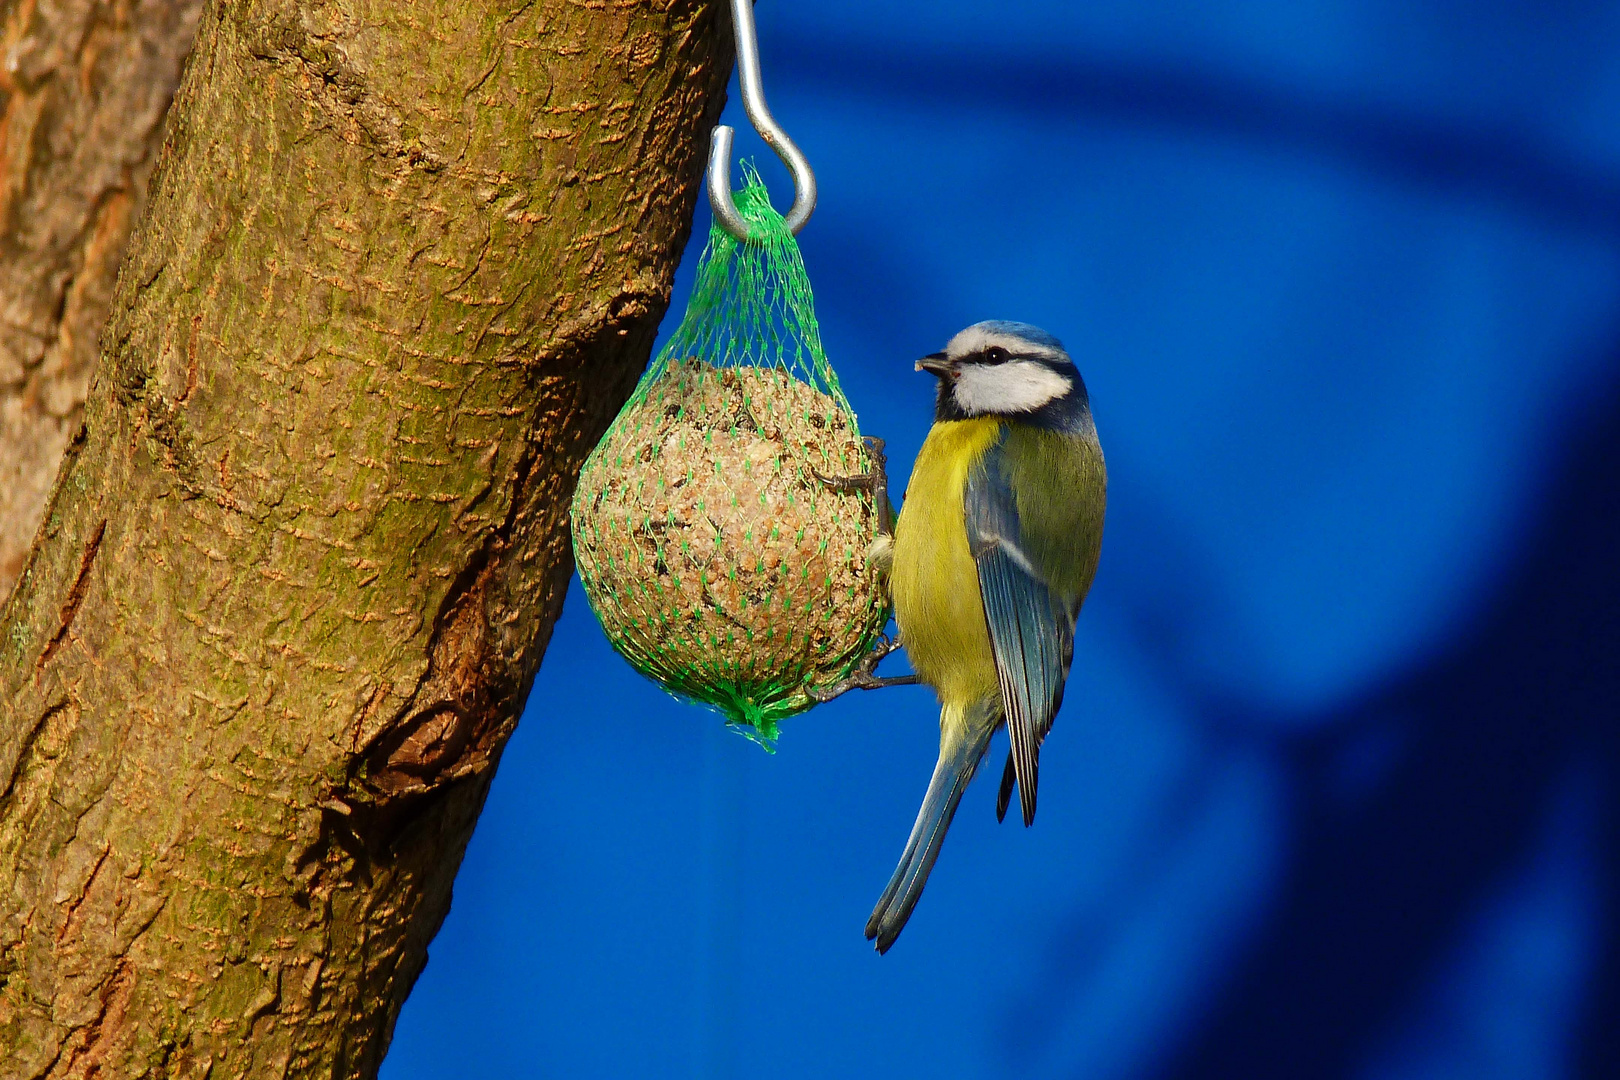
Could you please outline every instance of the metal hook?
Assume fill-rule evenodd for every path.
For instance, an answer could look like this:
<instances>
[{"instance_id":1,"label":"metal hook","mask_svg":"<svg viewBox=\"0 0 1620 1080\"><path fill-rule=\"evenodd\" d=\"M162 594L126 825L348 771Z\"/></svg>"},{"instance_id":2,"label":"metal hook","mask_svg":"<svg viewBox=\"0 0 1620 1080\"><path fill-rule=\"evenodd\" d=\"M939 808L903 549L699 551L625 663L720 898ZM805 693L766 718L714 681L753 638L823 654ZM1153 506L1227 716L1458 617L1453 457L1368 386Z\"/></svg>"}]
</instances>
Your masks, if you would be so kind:
<instances>
[{"instance_id":1,"label":"metal hook","mask_svg":"<svg viewBox=\"0 0 1620 1080\"><path fill-rule=\"evenodd\" d=\"M815 176L805 156L775 121L766 104L763 92L756 33L751 0L730 0L735 33L738 77L745 110L756 131L792 172L795 186L795 199L785 218L787 227L796 235L804 226L814 210L818 197ZM748 227L733 201L730 177L730 162L735 130L725 124L713 128L707 172L707 188L715 219L730 234L740 240L748 241Z\"/></svg>"}]
</instances>

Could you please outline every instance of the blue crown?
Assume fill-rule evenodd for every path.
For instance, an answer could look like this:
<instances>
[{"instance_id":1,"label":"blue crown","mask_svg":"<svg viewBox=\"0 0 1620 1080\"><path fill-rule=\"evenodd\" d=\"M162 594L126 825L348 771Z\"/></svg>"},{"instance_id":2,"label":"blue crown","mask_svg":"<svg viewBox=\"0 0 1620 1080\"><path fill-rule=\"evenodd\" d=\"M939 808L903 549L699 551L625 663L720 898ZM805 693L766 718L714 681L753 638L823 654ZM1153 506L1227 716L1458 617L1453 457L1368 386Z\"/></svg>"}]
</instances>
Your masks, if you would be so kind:
<instances>
[{"instance_id":1,"label":"blue crown","mask_svg":"<svg viewBox=\"0 0 1620 1080\"><path fill-rule=\"evenodd\" d=\"M1015 336L1039 346L1066 351L1059 340L1047 331L1028 323L1006 320L989 320L978 323L978 327L990 332Z\"/></svg>"}]
</instances>

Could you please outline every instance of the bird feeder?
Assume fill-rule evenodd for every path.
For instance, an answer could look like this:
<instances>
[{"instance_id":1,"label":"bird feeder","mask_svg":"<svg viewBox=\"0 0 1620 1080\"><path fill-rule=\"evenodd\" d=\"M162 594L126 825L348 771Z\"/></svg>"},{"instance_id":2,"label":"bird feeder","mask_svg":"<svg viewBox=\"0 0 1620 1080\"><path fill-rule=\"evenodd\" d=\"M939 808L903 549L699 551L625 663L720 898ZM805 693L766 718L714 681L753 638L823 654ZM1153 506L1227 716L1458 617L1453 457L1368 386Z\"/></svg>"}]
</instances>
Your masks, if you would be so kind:
<instances>
[{"instance_id":1,"label":"bird feeder","mask_svg":"<svg viewBox=\"0 0 1620 1080\"><path fill-rule=\"evenodd\" d=\"M734 727L770 747L781 718L811 707L814 691L846 677L870 651L890 618L887 600L866 559L882 525L876 493L846 480L874 472L852 411L823 352L808 282L793 234L752 172L733 203L747 239L733 236L716 217L684 318L582 469L572 511L575 555L585 593L610 642L633 666L675 694L717 707Z\"/></svg>"}]
</instances>

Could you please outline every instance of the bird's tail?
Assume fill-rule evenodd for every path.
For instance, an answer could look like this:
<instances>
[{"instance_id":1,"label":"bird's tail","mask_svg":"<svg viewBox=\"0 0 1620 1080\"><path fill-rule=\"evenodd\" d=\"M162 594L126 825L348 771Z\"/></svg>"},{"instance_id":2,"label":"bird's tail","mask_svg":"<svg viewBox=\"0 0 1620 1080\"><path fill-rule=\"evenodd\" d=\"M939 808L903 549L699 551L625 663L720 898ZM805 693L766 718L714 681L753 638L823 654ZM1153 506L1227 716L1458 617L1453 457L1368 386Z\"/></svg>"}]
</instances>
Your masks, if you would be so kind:
<instances>
[{"instance_id":1,"label":"bird's tail","mask_svg":"<svg viewBox=\"0 0 1620 1080\"><path fill-rule=\"evenodd\" d=\"M916 906L962 796L985 753L999 713L999 701L970 706L965 711L947 704L942 721L941 751L925 799L899 863L865 927L865 937L874 941L879 953L885 953L896 940Z\"/></svg>"}]
</instances>

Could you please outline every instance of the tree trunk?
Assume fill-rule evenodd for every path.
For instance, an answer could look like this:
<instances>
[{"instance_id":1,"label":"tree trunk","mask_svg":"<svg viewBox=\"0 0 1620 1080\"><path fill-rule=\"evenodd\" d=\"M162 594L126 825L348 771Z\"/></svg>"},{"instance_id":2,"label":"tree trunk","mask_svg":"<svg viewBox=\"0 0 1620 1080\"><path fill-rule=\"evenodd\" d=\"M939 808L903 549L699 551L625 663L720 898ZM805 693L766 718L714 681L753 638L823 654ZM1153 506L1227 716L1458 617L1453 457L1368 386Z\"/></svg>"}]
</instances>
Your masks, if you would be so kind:
<instances>
[{"instance_id":1,"label":"tree trunk","mask_svg":"<svg viewBox=\"0 0 1620 1080\"><path fill-rule=\"evenodd\" d=\"M0 599L8 593L27 556L63 452L79 426L102 327L132 223L141 212L167 109L194 38L200 0L12 0L0 3L0 40L5 50L0 69Z\"/></svg>"},{"instance_id":2,"label":"tree trunk","mask_svg":"<svg viewBox=\"0 0 1620 1080\"><path fill-rule=\"evenodd\" d=\"M571 567L566 509L578 467L646 362L699 189L704 135L717 117L731 60L727 23L706 0L326 0L209 1L172 113L147 206L120 275L82 428L64 458L39 539L0 618L0 1077L372 1076L449 901L451 880L557 615Z\"/></svg>"}]
</instances>

